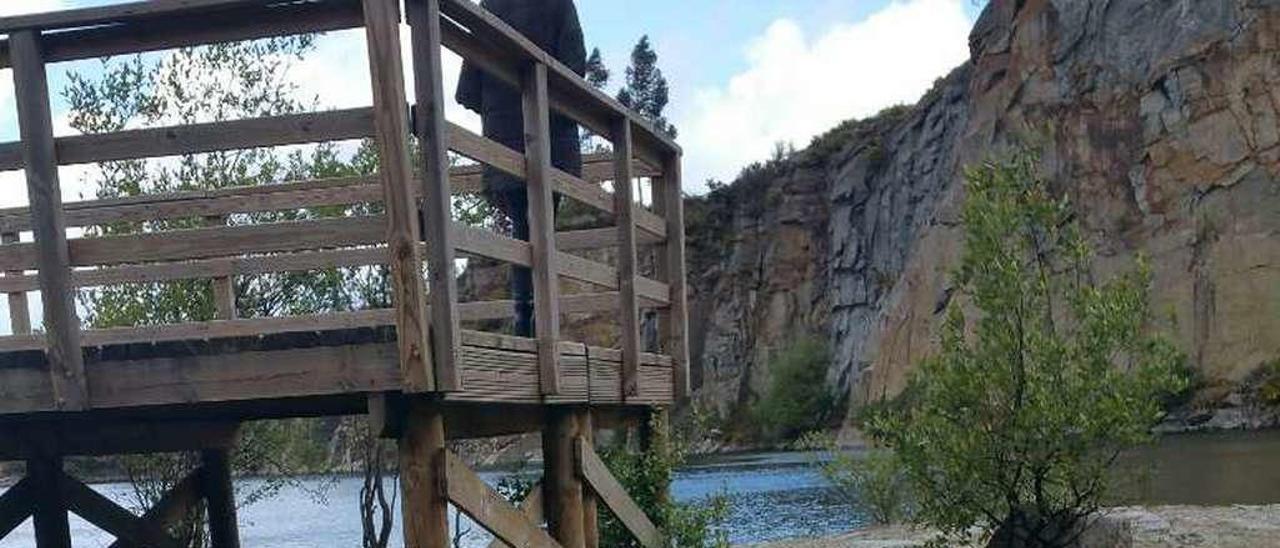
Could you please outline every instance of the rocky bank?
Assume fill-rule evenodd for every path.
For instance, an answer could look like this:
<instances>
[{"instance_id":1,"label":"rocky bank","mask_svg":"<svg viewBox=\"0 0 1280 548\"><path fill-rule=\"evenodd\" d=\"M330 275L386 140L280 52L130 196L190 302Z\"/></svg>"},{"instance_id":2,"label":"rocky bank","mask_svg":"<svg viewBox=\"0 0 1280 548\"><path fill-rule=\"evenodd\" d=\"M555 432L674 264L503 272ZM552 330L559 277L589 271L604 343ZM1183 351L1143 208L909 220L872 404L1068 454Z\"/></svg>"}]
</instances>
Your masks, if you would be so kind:
<instances>
[{"instance_id":1,"label":"rocky bank","mask_svg":"<svg viewBox=\"0 0 1280 548\"><path fill-rule=\"evenodd\" d=\"M688 207L694 367L697 403L726 413L751 401L768 384L768 355L806 332L828 337L835 352L827 377L849 403L892 394L902 387L913 364L935 349L934 329L953 294L947 273L961 251L957 218L963 166L981 161L1017 140L1042 143L1046 175L1075 202L1096 252L1100 274L1128 267L1139 252L1148 256L1153 271L1155 323L1178 340L1203 378L1199 406L1247 408L1229 400L1280 355L1280 0L991 0L971 33L971 59L940 80L917 105L890 109L875 118L845 123L804 149L746 169L738 180L691 201Z\"/></svg>"}]
</instances>

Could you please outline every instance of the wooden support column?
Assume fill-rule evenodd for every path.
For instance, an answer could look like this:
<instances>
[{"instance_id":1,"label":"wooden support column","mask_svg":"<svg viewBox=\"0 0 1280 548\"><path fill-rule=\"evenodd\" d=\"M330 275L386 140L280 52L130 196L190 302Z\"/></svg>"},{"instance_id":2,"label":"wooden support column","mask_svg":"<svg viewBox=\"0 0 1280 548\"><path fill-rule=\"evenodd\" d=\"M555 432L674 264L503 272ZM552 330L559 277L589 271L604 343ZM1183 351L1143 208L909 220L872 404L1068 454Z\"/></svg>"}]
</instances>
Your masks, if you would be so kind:
<instances>
[{"instance_id":1,"label":"wooden support column","mask_svg":"<svg viewBox=\"0 0 1280 548\"><path fill-rule=\"evenodd\" d=\"M236 319L237 315L235 290L232 276L222 276L211 279L215 309L215 319L228 320ZM217 227L226 226L227 217L222 216L205 217L205 225Z\"/></svg>"},{"instance_id":2,"label":"wooden support column","mask_svg":"<svg viewBox=\"0 0 1280 548\"><path fill-rule=\"evenodd\" d=\"M618 240L618 272L619 282L622 365L622 392L625 398L639 396L640 314L636 292L637 262L634 195L633 150L631 123L625 116L615 123L612 138L614 161L614 194Z\"/></svg>"},{"instance_id":3,"label":"wooden support column","mask_svg":"<svg viewBox=\"0 0 1280 548\"><path fill-rule=\"evenodd\" d=\"M403 420L403 432L399 440L399 465L402 496L402 511L404 548L435 548L448 546L451 540L449 535L447 486L443 474L443 462L445 447L445 436L443 412L437 399L415 398L405 403L406 414Z\"/></svg>"},{"instance_id":4,"label":"wooden support column","mask_svg":"<svg viewBox=\"0 0 1280 548\"><path fill-rule=\"evenodd\" d=\"M584 540L586 548L600 548L599 528L598 502L595 492L589 488L582 488L582 494L583 498ZM584 407L578 410L577 423L579 431L579 437L587 447L594 447L594 428L591 408Z\"/></svg>"},{"instance_id":5,"label":"wooden support column","mask_svg":"<svg viewBox=\"0 0 1280 548\"><path fill-rule=\"evenodd\" d=\"M71 548L71 543L67 507L61 495L62 491L59 487L62 471L62 459L58 457L43 457L27 460L27 472L35 487L34 494L33 523L37 548Z\"/></svg>"},{"instance_id":6,"label":"wooden support column","mask_svg":"<svg viewBox=\"0 0 1280 548\"><path fill-rule=\"evenodd\" d=\"M576 472L575 461L575 440L578 435L579 427L577 419L579 411L569 406L550 406L547 412L547 423L542 433L542 441L544 465L543 485L544 491L544 509L549 532L564 548L581 548L586 547L582 484Z\"/></svg>"},{"instance_id":7,"label":"wooden support column","mask_svg":"<svg viewBox=\"0 0 1280 548\"><path fill-rule=\"evenodd\" d=\"M211 548L239 548L240 544L234 490L229 451L225 449L206 449L201 452L202 465L201 470L201 484L207 507Z\"/></svg>"},{"instance_id":8,"label":"wooden support column","mask_svg":"<svg viewBox=\"0 0 1280 548\"><path fill-rule=\"evenodd\" d=\"M526 168L530 233L533 263L534 313L542 394L558 394L560 390L559 367L559 296L557 252L555 246L555 212L553 194L554 183L551 177L551 144L547 79L547 66L536 62L525 71L523 78L523 104Z\"/></svg>"},{"instance_id":9,"label":"wooden support column","mask_svg":"<svg viewBox=\"0 0 1280 548\"><path fill-rule=\"evenodd\" d=\"M28 298L26 292L16 292L7 294L11 328L12 334L27 334L31 332L30 314L28 304ZM2 233L0 237L0 244L11 244L20 242L19 233ZM16 271L6 271L4 276L22 276L25 272L18 270Z\"/></svg>"},{"instance_id":10,"label":"wooden support column","mask_svg":"<svg viewBox=\"0 0 1280 548\"><path fill-rule=\"evenodd\" d=\"M459 318L457 310L458 294L455 266L455 251L452 233L452 208L442 69L439 0L410 0L407 9L412 32L413 64L417 113L414 131L419 140L421 150L423 186L422 223L428 250L429 293L431 309L431 337L434 347L435 376L438 391L455 391L461 389L461 380L458 366L461 343Z\"/></svg>"},{"instance_id":11,"label":"wooden support column","mask_svg":"<svg viewBox=\"0 0 1280 548\"><path fill-rule=\"evenodd\" d=\"M421 272L423 262L419 246L420 238L419 214L415 199L408 141L409 132L399 32L400 17L397 0L363 0L367 44L373 91L375 139L378 148L388 231L387 235L400 362L406 390L412 392L432 391L435 386L426 312L426 288Z\"/></svg>"},{"instance_id":12,"label":"wooden support column","mask_svg":"<svg viewBox=\"0 0 1280 548\"><path fill-rule=\"evenodd\" d=\"M9 38L10 56L14 77L22 157L25 167L43 308L46 346L55 404L60 409L79 410L87 407L88 397L85 380L79 321L75 307L75 293L70 277L69 256L50 109L46 71L38 31L25 30L12 33Z\"/></svg>"},{"instance_id":13,"label":"wooden support column","mask_svg":"<svg viewBox=\"0 0 1280 548\"><path fill-rule=\"evenodd\" d=\"M681 158L679 154L669 156L663 167L663 177L654 180L655 192L655 206L657 213L665 218L667 229L667 241L661 246L657 255L657 269L660 280L667 284L670 290L670 305L659 313L660 336L664 351L671 356L675 386L674 394L677 400L687 398L691 390L689 369L690 365L688 331L687 286L685 268L685 241L681 171Z\"/></svg>"}]
</instances>

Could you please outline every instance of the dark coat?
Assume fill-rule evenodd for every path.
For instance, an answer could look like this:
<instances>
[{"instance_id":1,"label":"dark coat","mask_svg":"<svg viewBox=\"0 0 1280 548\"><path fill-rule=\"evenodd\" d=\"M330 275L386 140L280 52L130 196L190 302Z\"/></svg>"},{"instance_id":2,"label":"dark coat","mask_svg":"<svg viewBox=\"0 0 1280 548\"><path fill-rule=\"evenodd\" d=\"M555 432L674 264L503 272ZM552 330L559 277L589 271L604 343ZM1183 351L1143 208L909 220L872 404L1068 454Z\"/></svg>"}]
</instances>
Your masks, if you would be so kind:
<instances>
[{"instance_id":1,"label":"dark coat","mask_svg":"<svg viewBox=\"0 0 1280 548\"><path fill-rule=\"evenodd\" d=\"M493 13L579 75L585 74L586 55L582 31L573 0L483 0L482 7ZM499 79L484 74L480 68L470 63L464 63L455 97L462 106L481 114L484 136L518 151L523 151L524 132L521 95L519 91ZM553 114L550 119L552 162L555 167L575 175L581 173L580 137L577 125L565 117ZM506 201L497 194L523 190L524 186L516 180L493 169L485 169L484 180L486 193L497 202Z\"/></svg>"}]
</instances>

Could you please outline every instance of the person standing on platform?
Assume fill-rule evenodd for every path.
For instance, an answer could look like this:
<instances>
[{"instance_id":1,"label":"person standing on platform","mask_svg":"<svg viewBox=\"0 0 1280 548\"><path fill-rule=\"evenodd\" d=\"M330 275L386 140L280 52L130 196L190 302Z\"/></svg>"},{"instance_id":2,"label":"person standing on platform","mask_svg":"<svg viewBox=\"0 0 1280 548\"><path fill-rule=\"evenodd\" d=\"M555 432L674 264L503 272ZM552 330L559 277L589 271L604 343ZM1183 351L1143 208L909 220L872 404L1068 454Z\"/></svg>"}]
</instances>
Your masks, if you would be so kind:
<instances>
[{"instance_id":1,"label":"person standing on platform","mask_svg":"<svg viewBox=\"0 0 1280 548\"><path fill-rule=\"evenodd\" d=\"M579 75L585 74L586 56L583 35L573 0L485 0L480 4ZM501 80L485 73L474 64L464 63L455 97L461 105L481 115L485 137L515 150L524 152L522 99L520 91ZM528 202L525 183L511 176L487 166L483 174L483 189L486 200L510 220L513 238L529 241ZM553 112L550 117L551 162L554 167L573 175L581 175L582 157L578 126L571 120ZM515 306L515 335L534 337L532 272L527 268L514 265L511 277L511 291ZM554 202L559 205L559 195Z\"/></svg>"}]
</instances>

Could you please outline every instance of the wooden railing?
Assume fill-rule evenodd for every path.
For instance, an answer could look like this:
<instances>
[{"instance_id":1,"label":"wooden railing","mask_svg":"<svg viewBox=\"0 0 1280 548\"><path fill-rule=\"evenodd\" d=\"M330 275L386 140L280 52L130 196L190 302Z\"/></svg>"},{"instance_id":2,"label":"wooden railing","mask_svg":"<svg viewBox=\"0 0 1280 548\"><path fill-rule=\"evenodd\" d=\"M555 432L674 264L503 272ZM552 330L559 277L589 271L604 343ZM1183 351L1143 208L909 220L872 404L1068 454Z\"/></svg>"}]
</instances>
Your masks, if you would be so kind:
<instances>
[{"instance_id":1,"label":"wooden railing","mask_svg":"<svg viewBox=\"0 0 1280 548\"><path fill-rule=\"evenodd\" d=\"M533 269L541 391L548 396L559 392L559 316L571 312L616 311L620 320L624 395L636 395L641 357L640 308L659 309L663 353L672 356L677 396L687 393L688 364L679 148L646 122L590 86L501 21L468 0L407 0L415 90L412 109L405 92L398 0L315 0L307 3L260 0L157 0L37 15L0 18L0 67L13 68L21 141L0 144L0 170L25 169L31 206L0 211L0 291L9 295L13 336L0 338L0 350L45 349L59 409L84 409L87 402L81 346L186 333L208 336L272 329L385 322L396 326L404 385L410 391L458 391L461 320L510 317L510 301L459 303L456 285L455 254L484 257ZM50 113L46 64L116 54L360 27L364 27L373 85L372 107L54 138ZM376 143L381 166L378 175L62 203L57 166L368 138ZM335 314L328 318L235 318L231 280L236 276L387 264L392 277L393 310ZM218 323L81 332L74 303L75 288L184 279L213 279L219 305ZM523 91L527 132L525 153L512 150L445 120L440 54L444 46ZM532 238L526 242L452 220L451 194L478 191L482 164L526 181ZM548 116L555 110L611 141L613 153L589 158L580 176L550 166ZM615 220L612 228L554 232L553 193L587 205ZM67 238L68 228L165 219L203 219L204 227L110 236ZM283 222L245 222L243 214L380 203L382 212ZM24 301L32 290L41 290L45 333L32 335ZM644 176L655 188L652 210L633 201L633 181ZM641 276L637 250L656 249L656 278ZM598 287L597 293L559 295L561 277ZM568 252L615 247L616 266ZM450 152L478 162L475 166L450 167ZM417 139L419 155L411 155L409 140ZM18 233L33 232L33 241L21 242Z\"/></svg>"}]
</instances>

